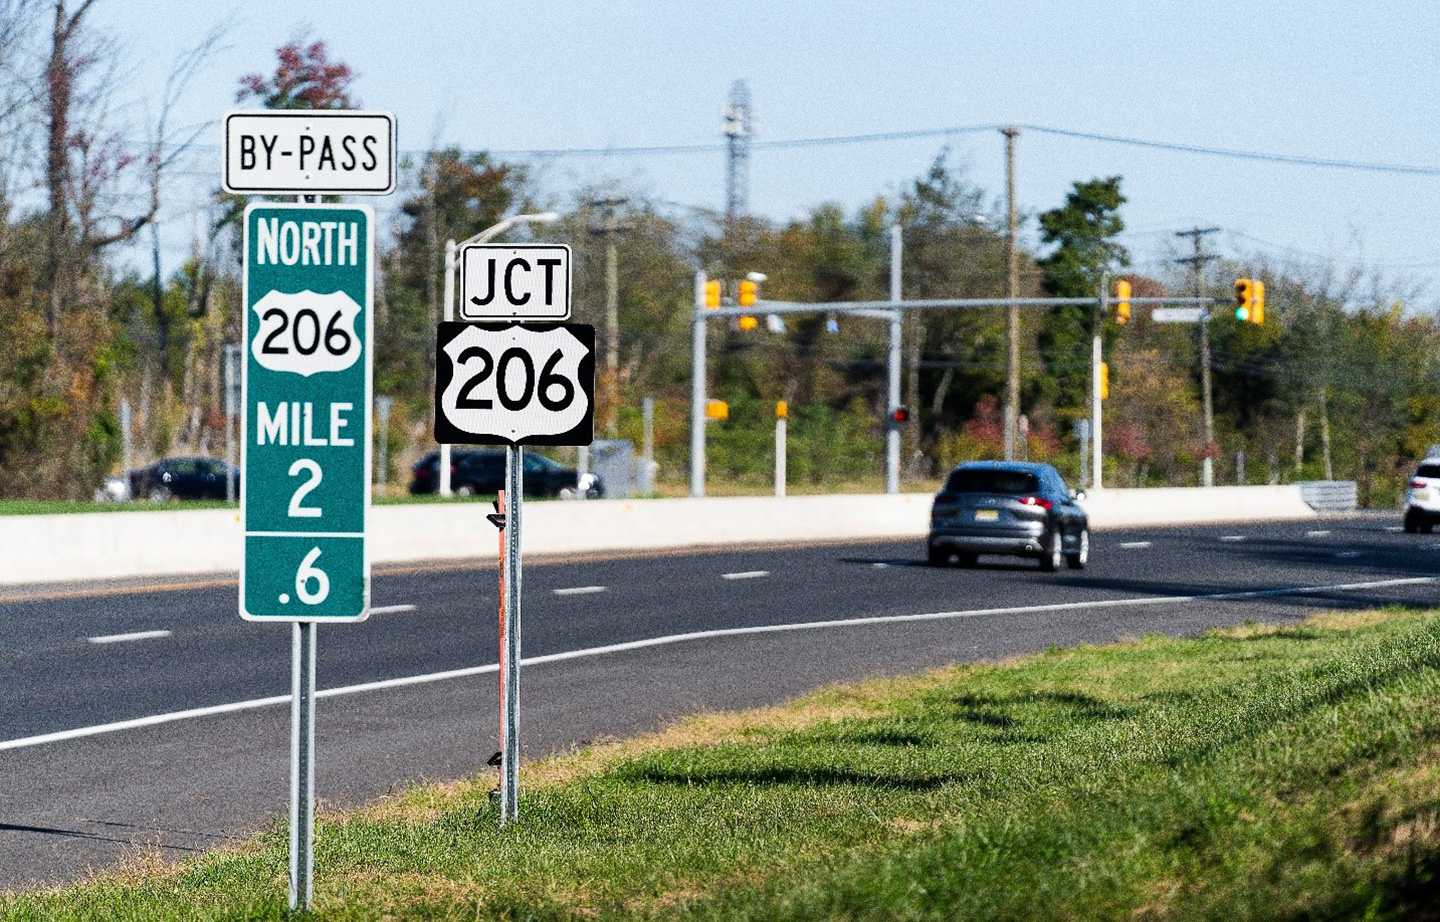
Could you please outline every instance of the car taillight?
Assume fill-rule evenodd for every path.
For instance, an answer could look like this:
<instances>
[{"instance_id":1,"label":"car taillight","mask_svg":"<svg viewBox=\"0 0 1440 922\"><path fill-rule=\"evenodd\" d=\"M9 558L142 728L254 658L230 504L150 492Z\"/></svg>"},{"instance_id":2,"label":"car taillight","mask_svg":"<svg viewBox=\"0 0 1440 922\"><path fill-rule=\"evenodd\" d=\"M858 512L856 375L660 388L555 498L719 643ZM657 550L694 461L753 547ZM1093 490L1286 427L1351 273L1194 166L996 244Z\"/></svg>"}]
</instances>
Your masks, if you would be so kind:
<instances>
[{"instance_id":1,"label":"car taillight","mask_svg":"<svg viewBox=\"0 0 1440 922\"><path fill-rule=\"evenodd\" d=\"M1413 489L1417 489L1424 488L1428 486L1427 482L1419 479L1415 479L1410 482L1409 487Z\"/></svg>"},{"instance_id":2,"label":"car taillight","mask_svg":"<svg viewBox=\"0 0 1440 922\"><path fill-rule=\"evenodd\" d=\"M1052 501L1041 497L1031 496L1026 496L1019 499L1019 502L1025 505L1036 506L1047 510L1051 509L1053 505Z\"/></svg>"},{"instance_id":3,"label":"car taillight","mask_svg":"<svg viewBox=\"0 0 1440 922\"><path fill-rule=\"evenodd\" d=\"M941 491L936 496L934 502L937 504L952 503L958 500L958 495L945 491Z\"/></svg>"}]
</instances>

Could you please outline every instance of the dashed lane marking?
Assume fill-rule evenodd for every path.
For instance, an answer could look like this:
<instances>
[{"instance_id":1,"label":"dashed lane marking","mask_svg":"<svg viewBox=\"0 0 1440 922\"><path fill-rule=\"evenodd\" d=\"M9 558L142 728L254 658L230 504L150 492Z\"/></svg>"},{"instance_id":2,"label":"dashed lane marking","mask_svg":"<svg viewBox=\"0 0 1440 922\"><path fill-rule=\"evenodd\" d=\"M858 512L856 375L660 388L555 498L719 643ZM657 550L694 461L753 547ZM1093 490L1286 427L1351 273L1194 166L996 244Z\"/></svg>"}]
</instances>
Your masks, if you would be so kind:
<instances>
[{"instance_id":1,"label":"dashed lane marking","mask_svg":"<svg viewBox=\"0 0 1440 922\"><path fill-rule=\"evenodd\" d=\"M608 587L602 586L583 586L581 587L562 588L553 590L553 594L563 596L593 594L605 592Z\"/></svg>"},{"instance_id":2,"label":"dashed lane marking","mask_svg":"<svg viewBox=\"0 0 1440 922\"><path fill-rule=\"evenodd\" d=\"M761 578L770 576L770 571L760 570L750 571L735 572L722 574L722 578L728 580L739 580Z\"/></svg>"},{"instance_id":3,"label":"dashed lane marking","mask_svg":"<svg viewBox=\"0 0 1440 922\"><path fill-rule=\"evenodd\" d=\"M152 630L122 634L97 636L88 638L88 642L92 644L109 644L160 638L171 636L171 630Z\"/></svg>"},{"instance_id":4,"label":"dashed lane marking","mask_svg":"<svg viewBox=\"0 0 1440 922\"><path fill-rule=\"evenodd\" d=\"M374 606L369 609L369 614L390 614L417 611L417 606L413 604L398 604L386 606Z\"/></svg>"},{"instance_id":5,"label":"dashed lane marking","mask_svg":"<svg viewBox=\"0 0 1440 922\"><path fill-rule=\"evenodd\" d=\"M1135 541L1133 542L1123 542L1118 546L1125 549L1142 549L1152 547L1152 542L1148 541Z\"/></svg>"},{"instance_id":6,"label":"dashed lane marking","mask_svg":"<svg viewBox=\"0 0 1440 922\"><path fill-rule=\"evenodd\" d=\"M1241 542L1246 540L1246 536L1240 535L1228 535L1224 536L1220 536L1219 540L1223 542Z\"/></svg>"},{"instance_id":7,"label":"dashed lane marking","mask_svg":"<svg viewBox=\"0 0 1440 922\"><path fill-rule=\"evenodd\" d=\"M1311 530L1306 532L1306 537L1324 537L1329 536L1332 532L1329 530Z\"/></svg>"}]
</instances>

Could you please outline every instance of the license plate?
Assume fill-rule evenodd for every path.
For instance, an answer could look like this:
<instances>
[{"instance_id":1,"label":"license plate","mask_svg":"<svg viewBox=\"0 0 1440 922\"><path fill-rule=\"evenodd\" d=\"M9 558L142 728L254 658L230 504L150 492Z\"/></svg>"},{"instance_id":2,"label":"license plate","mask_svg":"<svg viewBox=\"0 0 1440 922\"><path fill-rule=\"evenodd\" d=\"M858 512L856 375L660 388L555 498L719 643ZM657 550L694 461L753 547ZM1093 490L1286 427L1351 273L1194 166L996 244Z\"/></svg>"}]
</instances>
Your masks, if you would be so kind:
<instances>
[{"instance_id":1,"label":"license plate","mask_svg":"<svg viewBox=\"0 0 1440 922\"><path fill-rule=\"evenodd\" d=\"M999 515L998 510L988 509L990 510L977 510L975 513L975 521L998 521Z\"/></svg>"},{"instance_id":2,"label":"license plate","mask_svg":"<svg viewBox=\"0 0 1440 922\"><path fill-rule=\"evenodd\" d=\"M1417 500L1430 500L1430 491L1426 489L1422 489L1413 491L1413 498Z\"/></svg>"}]
</instances>

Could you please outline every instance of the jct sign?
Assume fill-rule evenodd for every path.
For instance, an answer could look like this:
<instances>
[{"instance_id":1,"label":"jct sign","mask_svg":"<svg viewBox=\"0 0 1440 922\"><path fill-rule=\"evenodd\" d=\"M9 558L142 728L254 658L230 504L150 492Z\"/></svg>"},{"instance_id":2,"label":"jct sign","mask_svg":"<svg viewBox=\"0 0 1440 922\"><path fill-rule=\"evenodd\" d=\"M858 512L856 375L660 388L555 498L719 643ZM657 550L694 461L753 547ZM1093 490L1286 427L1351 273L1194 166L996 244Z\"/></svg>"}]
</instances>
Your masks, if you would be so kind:
<instances>
[{"instance_id":1,"label":"jct sign","mask_svg":"<svg viewBox=\"0 0 1440 922\"><path fill-rule=\"evenodd\" d=\"M368 206L253 204L245 211L245 396L242 505L245 531L245 553L241 581L241 615L254 620L361 620L368 612L369 570L365 532L369 505L372 296L372 212Z\"/></svg>"}]
</instances>

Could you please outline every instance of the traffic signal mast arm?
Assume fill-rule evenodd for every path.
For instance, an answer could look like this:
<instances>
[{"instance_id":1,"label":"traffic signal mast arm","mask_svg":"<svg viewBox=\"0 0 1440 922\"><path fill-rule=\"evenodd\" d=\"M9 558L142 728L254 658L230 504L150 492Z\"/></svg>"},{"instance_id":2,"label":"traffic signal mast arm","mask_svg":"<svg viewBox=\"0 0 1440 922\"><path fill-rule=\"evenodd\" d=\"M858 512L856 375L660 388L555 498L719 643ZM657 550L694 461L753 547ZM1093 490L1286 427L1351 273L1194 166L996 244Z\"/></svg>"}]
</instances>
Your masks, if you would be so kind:
<instances>
[{"instance_id":1,"label":"traffic signal mast arm","mask_svg":"<svg viewBox=\"0 0 1440 922\"><path fill-rule=\"evenodd\" d=\"M1006 307L1013 305L1020 307L1092 306L1100 302L1098 298L1017 298L943 299L883 301L825 302L812 303L758 300L753 307L719 307L705 310L705 317L734 317L762 313L786 314L825 313L841 313L887 319L897 310L920 310L966 308ZM1188 297L1131 297L1131 305L1161 306L1166 305L1199 307L1223 303L1223 299Z\"/></svg>"}]
</instances>

